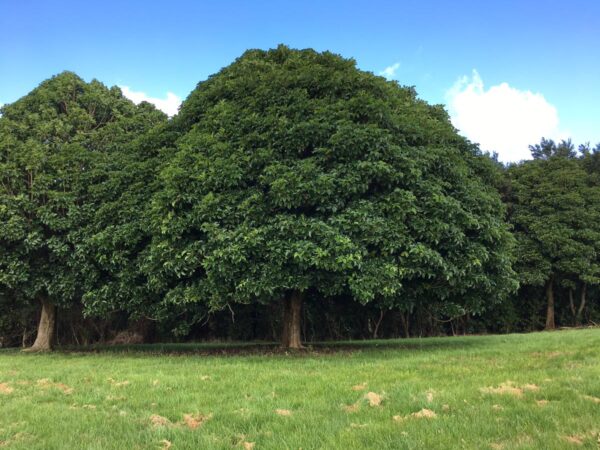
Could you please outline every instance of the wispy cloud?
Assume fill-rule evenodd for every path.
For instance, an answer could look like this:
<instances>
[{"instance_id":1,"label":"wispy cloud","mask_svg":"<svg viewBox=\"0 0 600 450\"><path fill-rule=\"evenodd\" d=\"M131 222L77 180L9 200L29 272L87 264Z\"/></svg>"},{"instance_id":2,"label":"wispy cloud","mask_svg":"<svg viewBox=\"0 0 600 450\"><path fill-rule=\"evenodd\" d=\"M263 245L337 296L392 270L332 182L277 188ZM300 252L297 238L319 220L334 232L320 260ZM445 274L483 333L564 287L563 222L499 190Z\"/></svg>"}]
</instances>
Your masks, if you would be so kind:
<instances>
[{"instance_id":1,"label":"wispy cloud","mask_svg":"<svg viewBox=\"0 0 600 450\"><path fill-rule=\"evenodd\" d=\"M165 113L170 117L174 116L178 111L178 109L182 101L180 97L171 92L167 92L166 98L162 99L148 96L146 93L139 91L134 91L127 86L120 86L124 96L131 100L135 103L138 104L144 101L154 104L159 109Z\"/></svg>"},{"instance_id":2,"label":"wispy cloud","mask_svg":"<svg viewBox=\"0 0 600 450\"><path fill-rule=\"evenodd\" d=\"M497 151L501 161L517 161L530 158L529 145L537 143L542 137L559 139L567 137L559 128L559 119L557 109L545 99L542 94L519 90L510 86L506 82L493 86L486 90L482 79L475 69L470 77L462 76L446 94L447 105L453 124L461 133L472 141L479 143L482 150Z\"/></svg>"},{"instance_id":3,"label":"wispy cloud","mask_svg":"<svg viewBox=\"0 0 600 450\"><path fill-rule=\"evenodd\" d=\"M382 76L383 76L387 79L390 80L395 78L397 72L400 67L400 62L397 62L392 65L387 67L378 74Z\"/></svg>"}]
</instances>

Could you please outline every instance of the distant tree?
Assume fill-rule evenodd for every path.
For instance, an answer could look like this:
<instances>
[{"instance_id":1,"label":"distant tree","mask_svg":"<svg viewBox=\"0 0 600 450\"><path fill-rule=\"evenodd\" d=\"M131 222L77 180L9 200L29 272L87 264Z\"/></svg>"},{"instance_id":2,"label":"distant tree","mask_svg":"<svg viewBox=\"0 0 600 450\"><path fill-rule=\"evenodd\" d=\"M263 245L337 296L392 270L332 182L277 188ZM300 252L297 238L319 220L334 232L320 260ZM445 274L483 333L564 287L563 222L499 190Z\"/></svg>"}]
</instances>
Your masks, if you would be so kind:
<instances>
[{"instance_id":1,"label":"distant tree","mask_svg":"<svg viewBox=\"0 0 600 450\"><path fill-rule=\"evenodd\" d=\"M533 159L550 159L551 157L574 158L576 157L577 153L573 144L570 139L568 140L563 140L558 143L551 139L542 138L539 144L529 146Z\"/></svg>"},{"instance_id":2,"label":"distant tree","mask_svg":"<svg viewBox=\"0 0 600 450\"><path fill-rule=\"evenodd\" d=\"M511 191L508 198L511 212L510 219L513 224L518 243L517 271L523 284L544 286L547 300L546 317L546 329L555 329L555 287L561 285L570 290L579 287L581 294L581 305L585 305L586 285L600 283L600 266L598 256L600 252L600 188L588 175L581 160L577 159L573 146L568 140L557 144L543 138L541 143L530 148L534 159L510 168ZM572 309L578 322L581 312L575 311L570 291Z\"/></svg>"},{"instance_id":3,"label":"distant tree","mask_svg":"<svg viewBox=\"0 0 600 450\"><path fill-rule=\"evenodd\" d=\"M131 119L141 110L147 109L148 105L137 107L123 96L117 87L109 89L96 80L86 83L73 73L65 72L44 82L30 93L12 104L3 107L0 122L0 221L3 225L0 230L0 289L10 301L31 304L37 303L42 307L37 335L31 351L50 350L53 342L57 307L67 308L82 297L82 275L77 246L80 241L80 229L89 222L94 207L89 201L91 191L98 180L96 167L104 161L110 151L135 137L147 125Z\"/></svg>"},{"instance_id":4,"label":"distant tree","mask_svg":"<svg viewBox=\"0 0 600 450\"><path fill-rule=\"evenodd\" d=\"M237 303L283 303L282 346L296 348L301 346L301 308L308 295L326 299L336 295L347 295L361 303L377 301L383 307L408 307L416 302L475 308L502 298L516 286L510 258L512 239L503 220L504 210L496 190L484 181L489 169L476 148L457 134L442 107L431 106L416 98L415 90L356 69L354 62L327 52L299 51L282 46L270 51L251 50L222 71L199 84L186 101L172 125L182 136L177 140L176 153L160 174L163 186L153 199L154 239L149 257L155 269L148 274L149 282L166 293L164 302L181 305L200 304L216 310Z\"/></svg>"}]
</instances>

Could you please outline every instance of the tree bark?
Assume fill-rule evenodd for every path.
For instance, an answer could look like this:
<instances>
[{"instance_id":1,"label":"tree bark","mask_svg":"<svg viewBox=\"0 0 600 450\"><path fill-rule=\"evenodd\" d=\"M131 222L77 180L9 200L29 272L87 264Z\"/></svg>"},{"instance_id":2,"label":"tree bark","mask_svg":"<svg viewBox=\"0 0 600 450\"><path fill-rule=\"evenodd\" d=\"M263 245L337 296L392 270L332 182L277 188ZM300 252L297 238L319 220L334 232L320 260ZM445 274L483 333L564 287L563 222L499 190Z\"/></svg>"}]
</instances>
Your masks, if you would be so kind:
<instances>
[{"instance_id":1,"label":"tree bark","mask_svg":"<svg viewBox=\"0 0 600 450\"><path fill-rule=\"evenodd\" d=\"M409 325L410 327L409 319L410 317L409 312L403 313L401 311L400 316L401 321L404 329L404 334L405 338L410 338L410 332Z\"/></svg>"},{"instance_id":2,"label":"tree bark","mask_svg":"<svg viewBox=\"0 0 600 450\"><path fill-rule=\"evenodd\" d=\"M303 348L301 341L301 316L303 295L299 290L294 290L284 300L284 309L283 324L282 341L281 343L283 348L298 349Z\"/></svg>"},{"instance_id":3,"label":"tree bark","mask_svg":"<svg viewBox=\"0 0 600 450\"><path fill-rule=\"evenodd\" d=\"M42 307L40 319L36 338L34 344L26 351L35 352L51 351L53 346L54 333L56 320L56 306L53 304L44 297L40 299Z\"/></svg>"},{"instance_id":4,"label":"tree bark","mask_svg":"<svg viewBox=\"0 0 600 450\"><path fill-rule=\"evenodd\" d=\"M582 289L581 291L580 304L575 317L575 325L578 326L580 325L583 312L586 304L586 300L587 284L583 283Z\"/></svg>"},{"instance_id":5,"label":"tree bark","mask_svg":"<svg viewBox=\"0 0 600 450\"><path fill-rule=\"evenodd\" d=\"M574 319L576 322L576 316L577 314L574 302L573 293L573 289L571 288L569 288L569 301L570 309L572 313Z\"/></svg>"},{"instance_id":6,"label":"tree bark","mask_svg":"<svg viewBox=\"0 0 600 450\"><path fill-rule=\"evenodd\" d=\"M375 322L375 327L373 331L373 339L377 339L378 338L378 334L379 328L384 317L385 312L383 311L385 310L380 310L380 314L378 319L376 323Z\"/></svg>"},{"instance_id":7,"label":"tree bark","mask_svg":"<svg viewBox=\"0 0 600 450\"><path fill-rule=\"evenodd\" d=\"M547 306L546 321L545 330L551 330L555 329L554 299L553 282L552 278L547 282L546 286Z\"/></svg>"}]
</instances>

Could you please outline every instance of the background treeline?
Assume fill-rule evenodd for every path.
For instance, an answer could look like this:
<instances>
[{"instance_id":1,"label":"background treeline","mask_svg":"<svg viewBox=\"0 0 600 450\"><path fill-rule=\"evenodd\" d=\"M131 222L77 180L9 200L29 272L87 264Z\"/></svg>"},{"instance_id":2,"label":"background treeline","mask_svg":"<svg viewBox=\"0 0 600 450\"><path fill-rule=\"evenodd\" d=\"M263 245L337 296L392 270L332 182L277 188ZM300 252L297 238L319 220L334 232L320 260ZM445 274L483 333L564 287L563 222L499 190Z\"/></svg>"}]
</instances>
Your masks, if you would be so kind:
<instances>
[{"instance_id":1,"label":"background treeline","mask_svg":"<svg viewBox=\"0 0 600 450\"><path fill-rule=\"evenodd\" d=\"M299 347L303 341L526 331L600 323L600 147L544 140L531 148L533 160L505 166L456 133L444 109L419 100L414 90L357 69L354 62L333 54L282 47L267 51L252 50L197 86L171 120L148 103L132 104L117 87L108 88L98 81L87 83L69 71L51 78L24 97L0 109L0 345L46 350L56 343L64 345L104 342L180 341L206 339L280 340L285 347Z\"/></svg>"}]
</instances>

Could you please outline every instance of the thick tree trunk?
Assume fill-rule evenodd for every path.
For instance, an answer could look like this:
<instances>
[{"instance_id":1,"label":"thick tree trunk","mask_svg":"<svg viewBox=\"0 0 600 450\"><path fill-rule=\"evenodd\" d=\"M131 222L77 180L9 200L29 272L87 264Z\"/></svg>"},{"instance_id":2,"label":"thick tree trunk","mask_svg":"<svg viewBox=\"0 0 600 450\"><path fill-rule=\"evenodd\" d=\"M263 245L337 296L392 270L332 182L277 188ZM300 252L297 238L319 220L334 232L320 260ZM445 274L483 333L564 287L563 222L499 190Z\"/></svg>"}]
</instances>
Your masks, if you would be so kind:
<instances>
[{"instance_id":1,"label":"thick tree trunk","mask_svg":"<svg viewBox=\"0 0 600 450\"><path fill-rule=\"evenodd\" d=\"M555 329L554 301L553 280L551 279L547 282L546 286L547 306L546 321L545 330L551 330Z\"/></svg>"},{"instance_id":2,"label":"thick tree trunk","mask_svg":"<svg viewBox=\"0 0 600 450\"><path fill-rule=\"evenodd\" d=\"M283 332L282 333L282 347L286 348L297 349L303 348L301 341L301 316L303 295L300 291L294 290L284 300Z\"/></svg>"},{"instance_id":3,"label":"thick tree trunk","mask_svg":"<svg viewBox=\"0 0 600 450\"><path fill-rule=\"evenodd\" d=\"M34 344L26 351L35 352L52 351L56 318L56 307L45 298L41 298L42 309L36 338Z\"/></svg>"}]
</instances>

